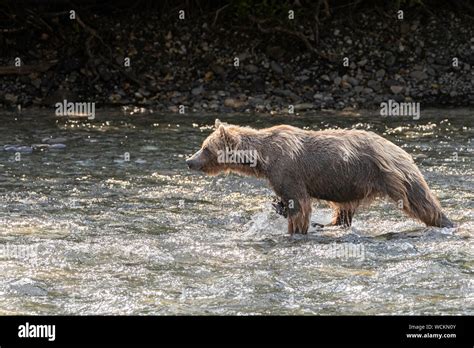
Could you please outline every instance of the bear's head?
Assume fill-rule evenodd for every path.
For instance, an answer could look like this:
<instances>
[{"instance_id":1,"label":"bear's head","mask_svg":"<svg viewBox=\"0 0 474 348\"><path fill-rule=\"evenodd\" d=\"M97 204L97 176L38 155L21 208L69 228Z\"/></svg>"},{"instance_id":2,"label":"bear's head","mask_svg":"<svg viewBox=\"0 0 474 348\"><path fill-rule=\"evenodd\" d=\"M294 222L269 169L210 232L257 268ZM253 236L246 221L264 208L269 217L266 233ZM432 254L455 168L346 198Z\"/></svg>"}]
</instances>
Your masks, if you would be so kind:
<instances>
[{"instance_id":1,"label":"bear's head","mask_svg":"<svg viewBox=\"0 0 474 348\"><path fill-rule=\"evenodd\" d=\"M199 151L195 153L192 157L186 160L188 167L192 170L201 171L209 175L215 175L221 172L237 172L247 174L253 174L256 169L258 153L254 148L250 148L243 139L245 131L242 127L234 126L225 124L216 119L215 126L215 131L205 139Z\"/></svg>"}]
</instances>

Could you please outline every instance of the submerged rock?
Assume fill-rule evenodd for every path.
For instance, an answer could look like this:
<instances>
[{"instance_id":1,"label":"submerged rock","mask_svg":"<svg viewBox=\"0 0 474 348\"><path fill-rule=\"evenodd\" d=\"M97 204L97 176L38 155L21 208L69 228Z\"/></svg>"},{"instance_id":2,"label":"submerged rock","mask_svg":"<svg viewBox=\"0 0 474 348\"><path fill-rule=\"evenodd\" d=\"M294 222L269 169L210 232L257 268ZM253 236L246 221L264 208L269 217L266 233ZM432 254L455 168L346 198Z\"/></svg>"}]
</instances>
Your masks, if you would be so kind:
<instances>
[{"instance_id":1,"label":"submerged rock","mask_svg":"<svg viewBox=\"0 0 474 348\"><path fill-rule=\"evenodd\" d=\"M39 150L48 149L50 146L50 144L33 144L32 146L33 150Z\"/></svg>"},{"instance_id":2,"label":"submerged rock","mask_svg":"<svg viewBox=\"0 0 474 348\"><path fill-rule=\"evenodd\" d=\"M31 146L15 145L4 145L4 151L11 152L30 153L34 150L33 149Z\"/></svg>"},{"instance_id":3,"label":"submerged rock","mask_svg":"<svg viewBox=\"0 0 474 348\"><path fill-rule=\"evenodd\" d=\"M67 141L67 139L63 137L59 137L57 138L44 138L43 137L42 142L48 144L63 143Z\"/></svg>"},{"instance_id":4,"label":"submerged rock","mask_svg":"<svg viewBox=\"0 0 474 348\"><path fill-rule=\"evenodd\" d=\"M31 296L46 296L49 292L45 289L46 285L34 281L30 279L21 279L11 283L10 288L11 290L22 295Z\"/></svg>"},{"instance_id":5,"label":"submerged rock","mask_svg":"<svg viewBox=\"0 0 474 348\"><path fill-rule=\"evenodd\" d=\"M66 145L61 143L58 143L50 145L50 147L48 148L53 149L62 149L66 148Z\"/></svg>"}]
</instances>

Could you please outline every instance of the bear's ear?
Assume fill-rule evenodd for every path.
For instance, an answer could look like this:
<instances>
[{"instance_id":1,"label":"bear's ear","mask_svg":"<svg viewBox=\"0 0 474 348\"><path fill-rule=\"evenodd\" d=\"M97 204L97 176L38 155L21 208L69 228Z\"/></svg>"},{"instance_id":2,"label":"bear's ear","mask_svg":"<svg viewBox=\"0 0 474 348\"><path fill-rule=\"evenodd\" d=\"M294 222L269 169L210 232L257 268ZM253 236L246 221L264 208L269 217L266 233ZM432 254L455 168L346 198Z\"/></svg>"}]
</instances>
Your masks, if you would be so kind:
<instances>
[{"instance_id":1,"label":"bear's ear","mask_svg":"<svg viewBox=\"0 0 474 348\"><path fill-rule=\"evenodd\" d=\"M220 121L219 119L215 119L215 129L218 129L221 125L225 126L229 126L229 124L225 122Z\"/></svg>"},{"instance_id":2,"label":"bear's ear","mask_svg":"<svg viewBox=\"0 0 474 348\"><path fill-rule=\"evenodd\" d=\"M216 126L220 136L221 136L222 139L226 139L227 135L228 136L225 128L224 125L220 124L217 126Z\"/></svg>"},{"instance_id":3,"label":"bear's ear","mask_svg":"<svg viewBox=\"0 0 474 348\"><path fill-rule=\"evenodd\" d=\"M233 148L237 146L240 142L240 138L238 134L234 133L231 129L227 128L222 124L221 124L218 129L219 134L225 145Z\"/></svg>"}]
</instances>

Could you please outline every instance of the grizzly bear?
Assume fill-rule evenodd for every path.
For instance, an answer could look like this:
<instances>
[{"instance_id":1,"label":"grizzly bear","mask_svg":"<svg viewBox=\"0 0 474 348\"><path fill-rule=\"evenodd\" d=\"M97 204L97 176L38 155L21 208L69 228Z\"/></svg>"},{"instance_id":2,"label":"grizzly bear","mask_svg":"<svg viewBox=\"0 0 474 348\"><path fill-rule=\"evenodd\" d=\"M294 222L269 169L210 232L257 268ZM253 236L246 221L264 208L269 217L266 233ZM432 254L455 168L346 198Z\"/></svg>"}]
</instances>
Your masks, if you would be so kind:
<instances>
[{"instance_id":1,"label":"grizzly bear","mask_svg":"<svg viewBox=\"0 0 474 348\"><path fill-rule=\"evenodd\" d=\"M406 213L430 226L445 227L453 227L453 223L447 218L410 155L395 144L372 132L359 130L334 130L312 131L304 130L288 125L281 125L259 130L251 128L224 124L216 120L216 129L203 143L201 149L186 161L190 169L214 175L220 172L233 172L267 179L272 188L281 199L277 206L281 213L287 215L289 233L307 233L310 223L312 198L327 201L334 211L332 225L350 226L354 215L359 206L370 203L376 197L389 196Z\"/></svg>"}]
</instances>

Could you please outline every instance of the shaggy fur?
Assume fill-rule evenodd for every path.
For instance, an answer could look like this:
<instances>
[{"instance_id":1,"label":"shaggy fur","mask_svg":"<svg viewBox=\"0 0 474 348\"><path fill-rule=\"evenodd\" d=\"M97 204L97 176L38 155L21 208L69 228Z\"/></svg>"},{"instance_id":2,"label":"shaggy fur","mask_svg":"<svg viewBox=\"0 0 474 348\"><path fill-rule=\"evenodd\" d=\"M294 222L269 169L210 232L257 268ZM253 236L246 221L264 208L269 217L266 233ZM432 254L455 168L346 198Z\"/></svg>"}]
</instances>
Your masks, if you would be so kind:
<instances>
[{"instance_id":1,"label":"shaggy fur","mask_svg":"<svg viewBox=\"0 0 474 348\"><path fill-rule=\"evenodd\" d=\"M420 220L429 226L452 227L453 223L443 213L438 201L431 192L421 173L409 154L394 144L374 133L360 130L338 130L308 131L286 125L282 125L259 130L231 125L222 124L216 119L216 129L204 142L200 151L187 161L189 167L212 175L221 172L234 172L268 179L271 186L282 201L282 205L288 210L288 233L307 233L310 221L312 198L328 201L334 212L333 225L350 226L354 215L360 205L369 203L378 196L388 196L410 216ZM217 163L217 153L223 149L257 151L258 155L257 165L252 167L245 163Z\"/></svg>"}]
</instances>

